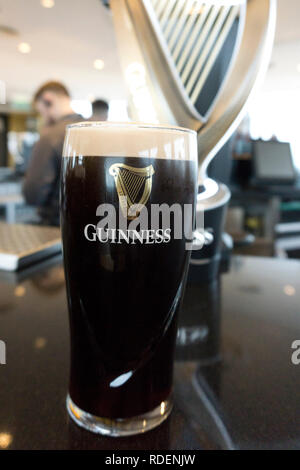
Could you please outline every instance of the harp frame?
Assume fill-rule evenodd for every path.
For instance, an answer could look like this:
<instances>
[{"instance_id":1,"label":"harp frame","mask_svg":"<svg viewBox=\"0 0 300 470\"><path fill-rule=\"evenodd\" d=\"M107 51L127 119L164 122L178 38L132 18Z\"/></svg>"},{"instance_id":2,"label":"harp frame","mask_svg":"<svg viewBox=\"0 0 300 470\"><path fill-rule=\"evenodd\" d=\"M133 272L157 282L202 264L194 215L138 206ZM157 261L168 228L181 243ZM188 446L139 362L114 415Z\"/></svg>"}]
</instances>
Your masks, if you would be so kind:
<instances>
[{"instance_id":1,"label":"harp frame","mask_svg":"<svg viewBox=\"0 0 300 470\"><path fill-rule=\"evenodd\" d=\"M209 110L206 119L198 115L196 109L191 109L191 103L187 101L184 93L179 92L180 87L170 65L160 38L156 31L155 22L151 16L150 0L111 0L111 5L117 38L120 51L121 64L128 87L134 118L143 121L143 108L148 107L148 122L170 123L193 129L198 132L199 166L199 185L204 182L208 165L213 157L226 142L238 126L245 115L248 103L257 87L261 82L266 72L271 54L276 24L276 0L248 0L242 29L236 50L225 81Z\"/></svg>"}]
</instances>

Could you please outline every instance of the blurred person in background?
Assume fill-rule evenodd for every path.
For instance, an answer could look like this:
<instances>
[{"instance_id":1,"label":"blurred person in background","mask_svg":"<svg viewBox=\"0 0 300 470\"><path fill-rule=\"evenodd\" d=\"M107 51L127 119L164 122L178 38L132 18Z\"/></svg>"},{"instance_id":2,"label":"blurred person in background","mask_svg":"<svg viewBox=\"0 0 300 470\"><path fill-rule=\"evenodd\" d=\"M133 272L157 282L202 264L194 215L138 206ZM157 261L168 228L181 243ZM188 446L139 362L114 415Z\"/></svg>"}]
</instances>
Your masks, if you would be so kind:
<instances>
[{"instance_id":1,"label":"blurred person in background","mask_svg":"<svg viewBox=\"0 0 300 470\"><path fill-rule=\"evenodd\" d=\"M107 121L108 117L108 113L109 107L108 103L104 100L100 99L96 99L92 104L92 108L93 114L91 120L96 121Z\"/></svg>"},{"instance_id":2,"label":"blurred person in background","mask_svg":"<svg viewBox=\"0 0 300 470\"><path fill-rule=\"evenodd\" d=\"M33 103L36 110L42 117L45 125L38 142L34 145L30 162L25 177L23 188L23 192L26 202L30 205L36 206L41 220L41 224L59 226L59 186L61 161L65 129L68 124L84 120L82 116L74 113L71 107L71 98L68 89L60 82L51 81L46 83L39 88L34 96Z\"/></svg>"}]
</instances>

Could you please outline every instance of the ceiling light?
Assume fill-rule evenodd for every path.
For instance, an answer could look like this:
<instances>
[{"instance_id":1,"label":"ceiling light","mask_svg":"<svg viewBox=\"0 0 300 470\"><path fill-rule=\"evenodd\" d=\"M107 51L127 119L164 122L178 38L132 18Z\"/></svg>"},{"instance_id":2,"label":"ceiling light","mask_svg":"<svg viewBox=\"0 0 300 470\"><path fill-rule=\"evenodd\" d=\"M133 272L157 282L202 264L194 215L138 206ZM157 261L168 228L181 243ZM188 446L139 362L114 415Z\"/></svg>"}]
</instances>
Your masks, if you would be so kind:
<instances>
[{"instance_id":1,"label":"ceiling light","mask_svg":"<svg viewBox=\"0 0 300 470\"><path fill-rule=\"evenodd\" d=\"M23 42L19 44L18 47L19 52L23 53L24 54L30 53L31 49L31 47L28 43L24 42Z\"/></svg>"},{"instance_id":2,"label":"ceiling light","mask_svg":"<svg viewBox=\"0 0 300 470\"><path fill-rule=\"evenodd\" d=\"M94 62L94 68L98 70L102 70L104 67L104 61L100 59L96 59Z\"/></svg>"},{"instance_id":3,"label":"ceiling light","mask_svg":"<svg viewBox=\"0 0 300 470\"><path fill-rule=\"evenodd\" d=\"M297 66L297 70L300 74L300 62Z\"/></svg>"},{"instance_id":4,"label":"ceiling light","mask_svg":"<svg viewBox=\"0 0 300 470\"><path fill-rule=\"evenodd\" d=\"M294 296L296 292L296 289L291 285L285 285L283 291L284 289L284 293L288 296Z\"/></svg>"},{"instance_id":5,"label":"ceiling light","mask_svg":"<svg viewBox=\"0 0 300 470\"><path fill-rule=\"evenodd\" d=\"M46 8L51 8L55 6L55 4L54 0L41 0L41 5Z\"/></svg>"}]
</instances>

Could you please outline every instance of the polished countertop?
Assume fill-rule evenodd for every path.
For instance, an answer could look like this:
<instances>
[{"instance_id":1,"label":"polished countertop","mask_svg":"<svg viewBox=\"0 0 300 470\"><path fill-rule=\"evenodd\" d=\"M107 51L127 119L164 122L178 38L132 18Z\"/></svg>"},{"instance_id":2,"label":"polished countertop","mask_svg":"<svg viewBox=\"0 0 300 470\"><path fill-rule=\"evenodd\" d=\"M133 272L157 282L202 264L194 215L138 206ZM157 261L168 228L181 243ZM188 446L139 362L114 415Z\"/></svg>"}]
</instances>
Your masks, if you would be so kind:
<instances>
[{"instance_id":1,"label":"polished countertop","mask_svg":"<svg viewBox=\"0 0 300 470\"><path fill-rule=\"evenodd\" d=\"M230 272L222 275L219 280L209 284L196 283L188 285L180 319L175 368L175 408L169 419L158 428L143 435L117 439L98 436L77 427L68 417L65 406L68 379L69 357L69 336L64 277L60 259L55 258L18 274L0 273L0 339L6 343L6 365L0 365L0 448L17 449L83 449L128 450L195 449L300 448L300 365L294 365L291 360L293 342L300 338L300 261L264 258L233 257Z\"/></svg>"}]
</instances>

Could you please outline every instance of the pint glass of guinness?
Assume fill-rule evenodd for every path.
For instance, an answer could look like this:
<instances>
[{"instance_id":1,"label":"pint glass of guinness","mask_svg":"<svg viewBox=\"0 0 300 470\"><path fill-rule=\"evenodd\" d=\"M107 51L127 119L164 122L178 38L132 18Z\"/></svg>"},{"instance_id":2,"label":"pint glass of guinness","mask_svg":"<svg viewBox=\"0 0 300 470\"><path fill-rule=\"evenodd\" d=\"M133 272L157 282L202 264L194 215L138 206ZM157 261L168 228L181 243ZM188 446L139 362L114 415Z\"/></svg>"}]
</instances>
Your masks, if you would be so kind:
<instances>
[{"instance_id":1,"label":"pint glass of guinness","mask_svg":"<svg viewBox=\"0 0 300 470\"><path fill-rule=\"evenodd\" d=\"M184 287L190 252L186 228L192 230L197 189L197 154L196 133L183 128L124 123L93 123L72 124L67 128L62 161L61 192L61 218L63 245L71 335L71 360L70 383L67 405L69 414L78 425L98 433L114 436L137 434L155 427L167 418L172 408L172 370L177 327L177 314Z\"/></svg>"}]
</instances>

